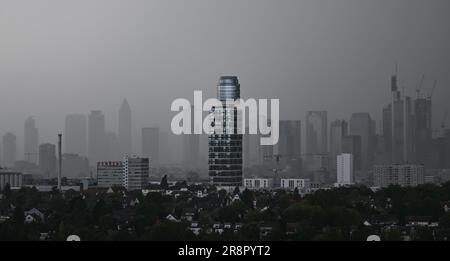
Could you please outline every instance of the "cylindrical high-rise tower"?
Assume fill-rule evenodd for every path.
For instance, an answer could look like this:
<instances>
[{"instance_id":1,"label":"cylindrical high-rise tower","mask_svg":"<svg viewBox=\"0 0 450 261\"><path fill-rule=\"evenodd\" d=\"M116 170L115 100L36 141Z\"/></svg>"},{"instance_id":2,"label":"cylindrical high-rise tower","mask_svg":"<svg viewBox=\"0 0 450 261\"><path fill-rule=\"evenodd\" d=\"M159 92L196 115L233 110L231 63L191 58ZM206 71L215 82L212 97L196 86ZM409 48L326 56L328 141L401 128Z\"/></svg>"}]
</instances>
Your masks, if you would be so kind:
<instances>
[{"instance_id":1,"label":"cylindrical high-rise tower","mask_svg":"<svg viewBox=\"0 0 450 261\"><path fill-rule=\"evenodd\" d=\"M222 124L215 122L216 125L219 124L223 127L223 132L209 135L209 162L208 160L210 181L214 185L221 187L231 187L242 186L242 136L244 135L238 133L238 118L237 116L238 112L236 108L226 108L226 101L229 100L233 101L239 99L240 99L240 85L237 76L224 76L220 78L217 88L217 97L223 104L223 114ZM227 125L232 121L232 128L227 129Z\"/></svg>"}]
</instances>

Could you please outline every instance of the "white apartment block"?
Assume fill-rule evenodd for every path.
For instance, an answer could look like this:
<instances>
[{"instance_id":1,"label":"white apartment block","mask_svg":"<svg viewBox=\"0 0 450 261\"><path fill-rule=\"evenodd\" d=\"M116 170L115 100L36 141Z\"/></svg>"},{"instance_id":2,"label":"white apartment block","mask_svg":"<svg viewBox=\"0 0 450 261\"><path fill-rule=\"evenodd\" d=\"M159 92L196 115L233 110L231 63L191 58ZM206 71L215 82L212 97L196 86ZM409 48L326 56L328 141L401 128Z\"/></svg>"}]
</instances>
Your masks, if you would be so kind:
<instances>
[{"instance_id":1,"label":"white apartment block","mask_svg":"<svg viewBox=\"0 0 450 261\"><path fill-rule=\"evenodd\" d=\"M245 179L244 180L244 187L248 189L256 189L254 190L263 189L270 189L272 186L273 180L269 178L247 178Z\"/></svg>"},{"instance_id":2,"label":"white apartment block","mask_svg":"<svg viewBox=\"0 0 450 261\"><path fill-rule=\"evenodd\" d=\"M15 172L8 170L0 169L0 190L3 190L6 185L9 184L10 188L15 188L22 187L22 185L23 177L21 173Z\"/></svg>"},{"instance_id":3,"label":"white apartment block","mask_svg":"<svg viewBox=\"0 0 450 261\"><path fill-rule=\"evenodd\" d=\"M337 186L341 186L350 185L354 183L353 159L353 154L351 154L345 153L337 156Z\"/></svg>"},{"instance_id":4,"label":"white apartment block","mask_svg":"<svg viewBox=\"0 0 450 261\"><path fill-rule=\"evenodd\" d=\"M281 188L285 189L294 190L295 190L296 187L299 190L309 190L310 188L310 180L308 179L287 178L282 178L281 181Z\"/></svg>"}]
</instances>

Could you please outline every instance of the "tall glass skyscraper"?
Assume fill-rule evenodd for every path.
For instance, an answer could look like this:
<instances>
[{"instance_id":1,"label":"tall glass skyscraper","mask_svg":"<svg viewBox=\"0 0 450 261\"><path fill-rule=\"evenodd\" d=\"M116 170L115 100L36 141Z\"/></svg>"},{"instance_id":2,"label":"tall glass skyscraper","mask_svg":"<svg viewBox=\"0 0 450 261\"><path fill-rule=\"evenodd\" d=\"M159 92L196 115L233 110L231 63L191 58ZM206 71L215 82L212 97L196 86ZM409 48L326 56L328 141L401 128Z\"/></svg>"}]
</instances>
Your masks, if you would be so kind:
<instances>
[{"instance_id":1,"label":"tall glass skyscraper","mask_svg":"<svg viewBox=\"0 0 450 261\"><path fill-rule=\"evenodd\" d=\"M223 130L220 134L217 130L212 134L208 136L209 154L208 160L210 181L213 185L223 187L231 187L242 186L242 166L243 162L242 157L242 134L238 134L238 112L236 108L226 108L225 104L227 100L236 100L240 98L240 85L237 76L224 76L220 78L217 88L217 98L223 103L222 119L215 119L213 122L214 126L222 126ZM233 123L232 128L226 128L232 121ZM215 121L222 120L222 123Z\"/></svg>"}]
</instances>

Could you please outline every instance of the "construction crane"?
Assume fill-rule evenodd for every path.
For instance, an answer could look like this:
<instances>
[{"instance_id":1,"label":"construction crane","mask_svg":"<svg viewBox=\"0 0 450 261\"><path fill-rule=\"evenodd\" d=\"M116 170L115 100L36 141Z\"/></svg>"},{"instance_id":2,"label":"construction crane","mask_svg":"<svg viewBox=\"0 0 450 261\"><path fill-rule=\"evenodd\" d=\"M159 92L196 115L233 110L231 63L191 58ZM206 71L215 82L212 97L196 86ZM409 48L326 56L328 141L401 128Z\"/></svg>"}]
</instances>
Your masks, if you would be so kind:
<instances>
[{"instance_id":1,"label":"construction crane","mask_svg":"<svg viewBox=\"0 0 450 261\"><path fill-rule=\"evenodd\" d=\"M425 75L423 73L419 84L417 88L416 87L417 99L421 98L420 97L420 92L424 82Z\"/></svg>"},{"instance_id":2,"label":"construction crane","mask_svg":"<svg viewBox=\"0 0 450 261\"><path fill-rule=\"evenodd\" d=\"M430 101L433 95L437 84L437 80L435 80L430 94L428 97L428 98Z\"/></svg>"}]
</instances>

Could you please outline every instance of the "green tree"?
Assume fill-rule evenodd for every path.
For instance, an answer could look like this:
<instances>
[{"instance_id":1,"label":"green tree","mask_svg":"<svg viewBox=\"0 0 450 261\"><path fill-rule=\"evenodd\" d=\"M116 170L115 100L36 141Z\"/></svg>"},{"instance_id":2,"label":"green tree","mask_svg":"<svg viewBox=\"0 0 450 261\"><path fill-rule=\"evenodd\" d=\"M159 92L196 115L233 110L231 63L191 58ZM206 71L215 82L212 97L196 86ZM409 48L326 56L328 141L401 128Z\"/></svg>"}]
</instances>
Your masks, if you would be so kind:
<instances>
[{"instance_id":1,"label":"green tree","mask_svg":"<svg viewBox=\"0 0 450 261\"><path fill-rule=\"evenodd\" d=\"M397 229L391 229L384 232L381 238L381 240L386 241L400 241L402 240L402 236L401 232Z\"/></svg>"},{"instance_id":2,"label":"green tree","mask_svg":"<svg viewBox=\"0 0 450 261\"><path fill-rule=\"evenodd\" d=\"M439 227L442 228L446 229L450 229L450 213L447 213L443 215L439 220Z\"/></svg>"},{"instance_id":3,"label":"green tree","mask_svg":"<svg viewBox=\"0 0 450 261\"><path fill-rule=\"evenodd\" d=\"M241 197L242 202L248 207L251 208L253 208L254 194L253 192L247 189L245 189L242 194Z\"/></svg>"},{"instance_id":4,"label":"green tree","mask_svg":"<svg viewBox=\"0 0 450 261\"><path fill-rule=\"evenodd\" d=\"M99 199L97 203L96 203L92 212L93 218L94 219L96 223L98 223L101 217L111 212L108 209L106 204L104 200L103 199Z\"/></svg>"},{"instance_id":5,"label":"green tree","mask_svg":"<svg viewBox=\"0 0 450 261\"><path fill-rule=\"evenodd\" d=\"M24 211L21 205L17 205L14 210L13 214L12 219L17 225L22 226L24 222L25 218L24 215Z\"/></svg>"},{"instance_id":6,"label":"green tree","mask_svg":"<svg viewBox=\"0 0 450 261\"><path fill-rule=\"evenodd\" d=\"M251 222L253 223L248 223L243 225L242 230L242 235L244 236L245 240L249 240L254 241L259 240L259 227L257 223Z\"/></svg>"},{"instance_id":7,"label":"green tree","mask_svg":"<svg viewBox=\"0 0 450 261\"><path fill-rule=\"evenodd\" d=\"M161 188L164 189L168 189L169 185L168 184L167 175L164 175L160 183Z\"/></svg>"},{"instance_id":8,"label":"green tree","mask_svg":"<svg viewBox=\"0 0 450 261\"><path fill-rule=\"evenodd\" d=\"M2 193L5 198L5 199L9 199L11 196L11 190L10 185L8 182L3 189L2 192Z\"/></svg>"}]
</instances>

